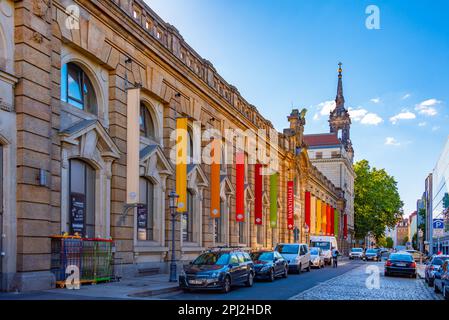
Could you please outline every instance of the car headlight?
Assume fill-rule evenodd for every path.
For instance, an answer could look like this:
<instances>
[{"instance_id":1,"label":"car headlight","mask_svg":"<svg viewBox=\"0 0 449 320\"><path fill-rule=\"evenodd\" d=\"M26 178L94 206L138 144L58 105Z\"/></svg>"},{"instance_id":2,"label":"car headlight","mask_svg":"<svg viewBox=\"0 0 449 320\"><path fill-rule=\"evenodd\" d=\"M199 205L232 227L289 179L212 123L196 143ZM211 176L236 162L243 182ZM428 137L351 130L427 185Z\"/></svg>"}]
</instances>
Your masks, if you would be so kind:
<instances>
[{"instance_id":1,"label":"car headlight","mask_svg":"<svg viewBox=\"0 0 449 320\"><path fill-rule=\"evenodd\" d=\"M318 258L316 258L312 261L315 263L319 263L320 259Z\"/></svg>"}]
</instances>

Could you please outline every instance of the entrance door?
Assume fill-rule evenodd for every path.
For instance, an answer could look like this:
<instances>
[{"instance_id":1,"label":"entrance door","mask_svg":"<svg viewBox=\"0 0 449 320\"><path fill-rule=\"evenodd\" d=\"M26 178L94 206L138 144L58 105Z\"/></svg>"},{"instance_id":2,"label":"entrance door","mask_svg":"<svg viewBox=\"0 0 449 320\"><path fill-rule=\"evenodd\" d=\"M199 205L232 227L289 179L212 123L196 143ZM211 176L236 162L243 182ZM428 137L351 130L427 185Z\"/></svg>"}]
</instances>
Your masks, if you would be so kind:
<instances>
[{"instance_id":1,"label":"entrance door","mask_svg":"<svg viewBox=\"0 0 449 320\"><path fill-rule=\"evenodd\" d=\"M0 291L3 291L3 285L4 281L3 276L3 260L4 255L3 244L3 147L0 143Z\"/></svg>"}]
</instances>

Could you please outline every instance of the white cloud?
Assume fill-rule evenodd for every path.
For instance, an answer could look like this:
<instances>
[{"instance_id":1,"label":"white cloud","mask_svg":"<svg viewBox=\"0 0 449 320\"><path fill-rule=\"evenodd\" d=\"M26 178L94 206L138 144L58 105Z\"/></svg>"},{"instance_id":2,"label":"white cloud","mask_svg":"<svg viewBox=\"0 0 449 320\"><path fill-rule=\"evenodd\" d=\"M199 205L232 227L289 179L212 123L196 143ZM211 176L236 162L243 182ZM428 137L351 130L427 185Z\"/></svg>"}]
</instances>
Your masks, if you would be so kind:
<instances>
[{"instance_id":1,"label":"white cloud","mask_svg":"<svg viewBox=\"0 0 449 320\"><path fill-rule=\"evenodd\" d=\"M402 97L402 100L406 100L406 99L410 98L411 94L408 93L406 94Z\"/></svg>"},{"instance_id":2,"label":"white cloud","mask_svg":"<svg viewBox=\"0 0 449 320\"><path fill-rule=\"evenodd\" d=\"M432 129L433 132L435 132L439 130L441 128L438 126L433 126Z\"/></svg>"},{"instance_id":3,"label":"white cloud","mask_svg":"<svg viewBox=\"0 0 449 320\"><path fill-rule=\"evenodd\" d=\"M349 108L349 113L352 120L358 122L362 120L368 113L368 111L362 108L356 109Z\"/></svg>"},{"instance_id":4,"label":"white cloud","mask_svg":"<svg viewBox=\"0 0 449 320\"><path fill-rule=\"evenodd\" d=\"M404 111L390 118L390 121L394 124L395 124L400 120L411 120L416 118L416 115L413 113L407 110L404 110Z\"/></svg>"},{"instance_id":5,"label":"white cloud","mask_svg":"<svg viewBox=\"0 0 449 320\"><path fill-rule=\"evenodd\" d=\"M424 101L417 105L416 104L415 110L422 114L429 116L436 116L438 113L435 107L437 105L441 103L442 102L438 100L433 98L434 99L429 99Z\"/></svg>"},{"instance_id":6,"label":"white cloud","mask_svg":"<svg viewBox=\"0 0 449 320\"><path fill-rule=\"evenodd\" d=\"M374 113L369 113L369 111L361 107L357 109L349 108L349 110L348 111L350 115L352 120L355 122L360 122L361 124L368 125L377 125L383 122L383 120L381 117Z\"/></svg>"},{"instance_id":7,"label":"white cloud","mask_svg":"<svg viewBox=\"0 0 449 320\"><path fill-rule=\"evenodd\" d=\"M427 122L421 122L417 125L420 127L424 127L427 126Z\"/></svg>"},{"instance_id":8,"label":"white cloud","mask_svg":"<svg viewBox=\"0 0 449 320\"><path fill-rule=\"evenodd\" d=\"M377 104L381 102L381 99L379 98L374 98L370 100L371 102Z\"/></svg>"},{"instance_id":9,"label":"white cloud","mask_svg":"<svg viewBox=\"0 0 449 320\"><path fill-rule=\"evenodd\" d=\"M332 110L333 111L336 107L336 102L332 100L333 101L326 101L319 104L314 107L317 109L317 114L316 112L313 119L315 120L319 120L321 116L329 116Z\"/></svg>"},{"instance_id":10,"label":"white cloud","mask_svg":"<svg viewBox=\"0 0 449 320\"><path fill-rule=\"evenodd\" d=\"M361 121L362 124L371 125L376 125L376 126L383 122L383 120L381 117L374 113L368 113Z\"/></svg>"},{"instance_id":11,"label":"white cloud","mask_svg":"<svg viewBox=\"0 0 449 320\"><path fill-rule=\"evenodd\" d=\"M401 145L395 138L391 137L387 137L385 143L385 145L392 146L399 146Z\"/></svg>"}]
</instances>

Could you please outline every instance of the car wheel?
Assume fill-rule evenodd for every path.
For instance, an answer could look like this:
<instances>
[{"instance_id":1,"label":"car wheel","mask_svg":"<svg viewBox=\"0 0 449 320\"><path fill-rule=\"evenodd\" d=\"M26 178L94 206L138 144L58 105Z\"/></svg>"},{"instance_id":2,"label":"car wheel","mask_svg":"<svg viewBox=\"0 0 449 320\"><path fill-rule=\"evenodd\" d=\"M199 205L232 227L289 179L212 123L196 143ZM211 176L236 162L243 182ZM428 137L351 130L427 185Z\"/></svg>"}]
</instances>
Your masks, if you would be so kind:
<instances>
[{"instance_id":1,"label":"car wheel","mask_svg":"<svg viewBox=\"0 0 449 320\"><path fill-rule=\"evenodd\" d=\"M311 264L312 264L309 260L309 264L306 270L308 272L312 271L311 270Z\"/></svg>"},{"instance_id":2,"label":"car wheel","mask_svg":"<svg viewBox=\"0 0 449 320\"><path fill-rule=\"evenodd\" d=\"M288 276L288 266L286 266L284 270L284 272L282 276L283 278L287 278Z\"/></svg>"},{"instance_id":3,"label":"car wheel","mask_svg":"<svg viewBox=\"0 0 449 320\"><path fill-rule=\"evenodd\" d=\"M182 291L185 293L190 293L191 291L191 290L187 288L183 288Z\"/></svg>"},{"instance_id":4,"label":"car wheel","mask_svg":"<svg viewBox=\"0 0 449 320\"><path fill-rule=\"evenodd\" d=\"M269 281L272 282L275 280L275 274L273 269L271 269L270 272L269 277Z\"/></svg>"},{"instance_id":5,"label":"car wheel","mask_svg":"<svg viewBox=\"0 0 449 320\"><path fill-rule=\"evenodd\" d=\"M248 275L248 277L246 283L245 282L246 287L252 287L254 282L254 277L251 271Z\"/></svg>"},{"instance_id":6,"label":"car wheel","mask_svg":"<svg viewBox=\"0 0 449 320\"><path fill-rule=\"evenodd\" d=\"M384 275L385 277L389 277L390 276L388 272L385 272Z\"/></svg>"},{"instance_id":7,"label":"car wheel","mask_svg":"<svg viewBox=\"0 0 449 320\"><path fill-rule=\"evenodd\" d=\"M224 280L223 291L222 289L223 293L229 293L231 290L231 281L229 276L226 276Z\"/></svg>"},{"instance_id":8,"label":"car wheel","mask_svg":"<svg viewBox=\"0 0 449 320\"><path fill-rule=\"evenodd\" d=\"M302 264L299 264L298 269L297 273L298 271L298 274L300 274L302 273Z\"/></svg>"},{"instance_id":9,"label":"car wheel","mask_svg":"<svg viewBox=\"0 0 449 320\"><path fill-rule=\"evenodd\" d=\"M434 285L434 280L433 280L429 278L428 281L428 285L429 287L433 287Z\"/></svg>"}]
</instances>

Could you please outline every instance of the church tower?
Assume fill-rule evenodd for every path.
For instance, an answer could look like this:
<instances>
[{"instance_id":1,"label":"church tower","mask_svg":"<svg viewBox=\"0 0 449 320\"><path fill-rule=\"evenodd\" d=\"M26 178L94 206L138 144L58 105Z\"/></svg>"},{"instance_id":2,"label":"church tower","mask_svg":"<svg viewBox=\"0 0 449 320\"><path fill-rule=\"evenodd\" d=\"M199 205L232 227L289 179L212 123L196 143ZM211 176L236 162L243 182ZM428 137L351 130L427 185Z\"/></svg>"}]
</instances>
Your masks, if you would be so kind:
<instances>
[{"instance_id":1,"label":"church tower","mask_svg":"<svg viewBox=\"0 0 449 320\"><path fill-rule=\"evenodd\" d=\"M350 136L350 131L351 121L350 116L348 111L345 107L345 101L343 93L342 74L342 63L339 63L338 76L338 82L337 95L335 100L336 104L336 107L330 114L329 122L330 126L330 132L337 134L343 145L348 154L350 160L352 163L354 152Z\"/></svg>"}]
</instances>

